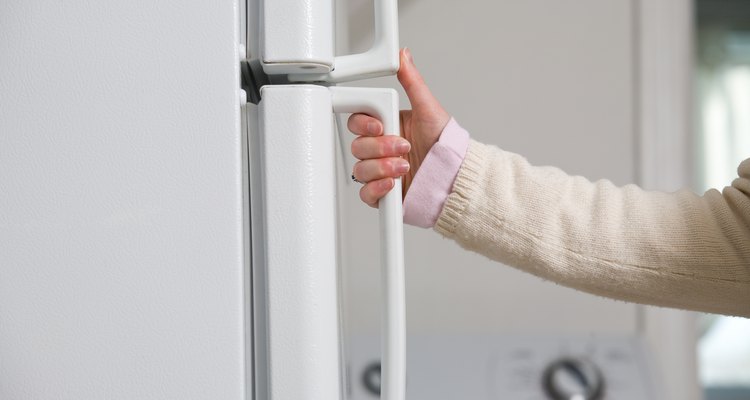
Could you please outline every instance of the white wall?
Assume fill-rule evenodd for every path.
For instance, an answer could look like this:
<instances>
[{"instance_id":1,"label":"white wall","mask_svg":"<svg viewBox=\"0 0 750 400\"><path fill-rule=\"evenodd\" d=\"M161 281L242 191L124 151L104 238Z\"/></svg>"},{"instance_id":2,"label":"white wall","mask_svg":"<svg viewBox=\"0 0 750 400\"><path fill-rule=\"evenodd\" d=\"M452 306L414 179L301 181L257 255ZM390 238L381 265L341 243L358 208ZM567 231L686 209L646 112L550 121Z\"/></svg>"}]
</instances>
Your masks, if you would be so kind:
<instances>
[{"instance_id":1,"label":"white wall","mask_svg":"<svg viewBox=\"0 0 750 400\"><path fill-rule=\"evenodd\" d=\"M400 43L411 48L416 62L436 96L474 138L524 155L534 164L551 164L592 179L609 178L619 185L636 181L634 89L635 75L633 17L634 9L631 0L580 0L561 2L546 0L504 1L469 0L459 1L412 0L400 2ZM600 298L565 288L465 251L435 232L410 227L406 228L408 324L410 332L469 333L547 332L635 332L638 324L637 306ZM379 274L376 212L358 202L358 185L347 184L342 189L345 245L343 257L347 324L350 332L376 332L379 326ZM351 47L356 50L368 46L371 29L371 0L349 1L349 26ZM367 85L399 87L393 77L370 81ZM405 95L402 109L408 106Z\"/></svg>"}]
</instances>

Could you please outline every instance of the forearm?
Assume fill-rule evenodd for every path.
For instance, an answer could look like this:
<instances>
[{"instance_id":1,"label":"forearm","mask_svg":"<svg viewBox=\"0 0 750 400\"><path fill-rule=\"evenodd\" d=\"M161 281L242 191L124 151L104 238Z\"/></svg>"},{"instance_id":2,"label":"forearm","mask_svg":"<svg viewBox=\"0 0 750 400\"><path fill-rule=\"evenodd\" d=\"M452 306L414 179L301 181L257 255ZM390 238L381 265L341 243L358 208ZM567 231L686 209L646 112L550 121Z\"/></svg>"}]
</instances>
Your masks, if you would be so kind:
<instances>
[{"instance_id":1,"label":"forearm","mask_svg":"<svg viewBox=\"0 0 750 400\"><path fill-rule=\"evenodd\" d=\"M644 191L632 185L619 188L606 181L592 183L581 177L572 177L555 168L530 166L522 157L476 142L472 142L436 225L436 230L467 248L499 261L561 284L600 295L629 301L728 314L750 316L750 231L747 220L750 210L747 193L735 187L722 195L714 191L700 197L686 191L671 194Z\"/></svg>"}]
</instances>

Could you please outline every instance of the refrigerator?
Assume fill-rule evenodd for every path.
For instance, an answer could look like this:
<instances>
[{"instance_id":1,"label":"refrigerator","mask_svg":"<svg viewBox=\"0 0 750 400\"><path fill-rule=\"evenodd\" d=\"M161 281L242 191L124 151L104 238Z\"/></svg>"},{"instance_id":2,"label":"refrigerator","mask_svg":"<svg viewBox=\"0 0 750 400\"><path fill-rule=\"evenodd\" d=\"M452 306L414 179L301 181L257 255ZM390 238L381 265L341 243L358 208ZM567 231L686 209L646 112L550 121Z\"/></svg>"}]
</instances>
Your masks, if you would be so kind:
<instances>
[{"instance_id":1,"label":"refrigerator","mask_svg":"<svg viewBox=\"0 0 750 400\"><path fill-rule=\"evenodd\" d=\"M0 3L0 399L333 399L345 397L338 270L334 112L365 112L382 117L390 133L398 132L398 98L391 89L337 88L335 83L394 73L398 66L398 38L395 0L376 0L375 44L366 54L335 56L333 0L129 1L64 2L11 0ZM384 287L382 397L402 399L405 386L403 266L400 191L394 190L380 207Z\"/></svg>"}]
</instances>

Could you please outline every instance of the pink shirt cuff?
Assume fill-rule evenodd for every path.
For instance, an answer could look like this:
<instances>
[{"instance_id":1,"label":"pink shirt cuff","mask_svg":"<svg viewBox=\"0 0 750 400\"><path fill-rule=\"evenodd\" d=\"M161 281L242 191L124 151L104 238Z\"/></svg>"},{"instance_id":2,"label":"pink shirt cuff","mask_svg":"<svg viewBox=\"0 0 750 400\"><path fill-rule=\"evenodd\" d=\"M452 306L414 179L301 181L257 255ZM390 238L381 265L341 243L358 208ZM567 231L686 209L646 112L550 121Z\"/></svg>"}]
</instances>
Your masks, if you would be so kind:
<instances>
[{"instance_id":1,"label":"pink shirt cuff","mask_svg":"<svg viewBox=\"0 0 750 400\"><path fill-rule=\"evenodd\" d=\"M442 210L444 204L453 187L454 182L465 156L469 143L469 134L452 117L441 134L437 143L435 143L426 156L408 190L403 202L404 222L411 225L426 228L430 228L434 226Z\"/></svg>"}]
</instances>

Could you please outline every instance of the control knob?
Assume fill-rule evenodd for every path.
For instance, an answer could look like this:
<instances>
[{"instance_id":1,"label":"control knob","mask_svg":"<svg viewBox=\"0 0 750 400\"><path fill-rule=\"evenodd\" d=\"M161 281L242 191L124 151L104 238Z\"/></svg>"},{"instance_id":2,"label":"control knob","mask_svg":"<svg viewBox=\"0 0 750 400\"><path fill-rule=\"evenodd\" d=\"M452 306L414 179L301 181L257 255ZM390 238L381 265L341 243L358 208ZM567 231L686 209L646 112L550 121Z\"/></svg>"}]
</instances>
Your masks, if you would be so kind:
<instances>
[{"instance_id":1,"label":"control knob","mask_svg":"<svg viewBox=\"0 0 750 400\"><path fill-rule=\"evenodd\" d=\"M543 374L543 388L550 398L554 400L598 400L602 399L604 388L604 381L600 370L594 363L585 358L565 357L552 362L545 370Z\"/></svg>"}]
</instances>

